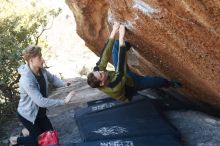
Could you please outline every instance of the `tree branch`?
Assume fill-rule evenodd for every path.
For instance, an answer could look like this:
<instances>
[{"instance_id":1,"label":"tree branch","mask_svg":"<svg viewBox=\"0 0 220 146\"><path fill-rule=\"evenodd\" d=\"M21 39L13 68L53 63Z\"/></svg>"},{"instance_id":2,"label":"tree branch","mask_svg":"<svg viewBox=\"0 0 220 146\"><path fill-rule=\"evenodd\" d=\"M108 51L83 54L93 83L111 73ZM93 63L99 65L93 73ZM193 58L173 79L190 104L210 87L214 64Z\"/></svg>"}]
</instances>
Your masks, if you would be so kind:
<instances>
[{"instance_id":1,"label":"tree branch","mask_svg":"<svg viewBox=\"0 0 220 146\"><path fill-rule=\"evenodd\" d=\"M46 28L43 28L39 35L36 37L35 41L35 45L38 45L38 42L40 37L43 33L43 32L52 28L54 20L54 18L53 16L52 22L50 26L51 27Z\"/></svg>"}]
</instances>

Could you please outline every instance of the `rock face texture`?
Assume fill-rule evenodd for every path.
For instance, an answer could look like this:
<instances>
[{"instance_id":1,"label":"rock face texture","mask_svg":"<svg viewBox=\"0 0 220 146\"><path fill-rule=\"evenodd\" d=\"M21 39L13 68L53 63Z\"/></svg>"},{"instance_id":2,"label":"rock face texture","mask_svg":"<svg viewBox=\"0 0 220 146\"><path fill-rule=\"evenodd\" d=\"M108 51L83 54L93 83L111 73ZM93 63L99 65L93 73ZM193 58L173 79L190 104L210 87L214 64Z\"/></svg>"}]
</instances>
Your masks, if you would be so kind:
<instances>
[{"instance_id":1,"label":"rock face texture","mask_svg":"<svg viewBox=\"0 0 220 146\"><path fill-rule=\"evenodd\" d=\"M220 108L220 21L220 0L201 0L199 1L185 0L178 1L174 0L66 0L66 2L74 13L77 25L77 32L85 41L87 46L98 55L107 39L111 29L111 25L114 21L118 21L126 25L127 29L126 38L134 47L129 51L128 60L129 65L132 70L140 74L147 75L160 75L172 79L180 80L184 86L179 92L195 101L207 104L217 108Z\"/></svg>"}]
</instances>

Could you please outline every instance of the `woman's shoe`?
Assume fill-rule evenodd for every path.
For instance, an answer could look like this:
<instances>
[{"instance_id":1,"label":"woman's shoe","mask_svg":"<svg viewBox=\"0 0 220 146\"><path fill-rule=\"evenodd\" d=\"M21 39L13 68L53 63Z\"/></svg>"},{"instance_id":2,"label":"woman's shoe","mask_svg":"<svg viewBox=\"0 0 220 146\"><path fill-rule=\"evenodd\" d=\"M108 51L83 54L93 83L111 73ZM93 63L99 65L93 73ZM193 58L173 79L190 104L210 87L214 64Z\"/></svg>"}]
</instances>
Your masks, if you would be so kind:
<instances>
[{"instance_id":1,"label":"woman's shoe","mask_svg":"<svg viewBox=\"0 0 220 146\"><path fill-rule=\"evenodd\" d=\"M11 136L9 139L9 146L16 145L17 143L17 138L19 138L15 136Z\"/></svg>"},{"instance_id":2,"label":"woman's shoe","mask_svg":"<svg viewBox=\"0 0 220 146\"><path fill-rule=\"evenodd\" d=\"M27 137L25 136L29 136L29 132L28 129L24 128L23 128L21 132L22 134L22 136Z\"/></svg>"}]
</instances>

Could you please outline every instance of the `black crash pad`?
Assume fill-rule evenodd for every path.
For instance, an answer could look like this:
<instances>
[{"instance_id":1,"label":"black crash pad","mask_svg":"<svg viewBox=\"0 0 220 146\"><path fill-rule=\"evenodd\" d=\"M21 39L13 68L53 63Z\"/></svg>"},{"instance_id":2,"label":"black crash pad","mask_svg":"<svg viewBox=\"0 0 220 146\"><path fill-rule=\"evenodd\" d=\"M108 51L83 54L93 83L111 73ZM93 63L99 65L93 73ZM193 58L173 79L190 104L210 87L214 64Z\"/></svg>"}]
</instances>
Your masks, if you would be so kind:
<instances>
[{"instance_id":1,"label":"black crash pad","mask_svg":"<svg viewBox=\"0 0 220 146\"><path fill-rule=\"evenodd\" d=\"M178 140L172 136L168 135L164 135L160 136L148 136L138 137L126 138L120 139L104 140L89 142L74 144L62 144L59 146L182 146Z\"/></svg>"},{"instance_id":2,"label":"black crash pad","mask_svg":"<svg viewBox=\"0 0 220 146\"><path fill-rule=\"evenodd\" d=\"M150 101L151 100L147 99L137 101L131 103L123 104L100 111L95 111L89 114L82 115L77 117L76 118L81 135L84 141L93 141L109 139L124 138L136 137L147 136L155 136L168 135L176 137L180 137L179 132L171 125L167 122Z\"/></svg>"}]
</instances>

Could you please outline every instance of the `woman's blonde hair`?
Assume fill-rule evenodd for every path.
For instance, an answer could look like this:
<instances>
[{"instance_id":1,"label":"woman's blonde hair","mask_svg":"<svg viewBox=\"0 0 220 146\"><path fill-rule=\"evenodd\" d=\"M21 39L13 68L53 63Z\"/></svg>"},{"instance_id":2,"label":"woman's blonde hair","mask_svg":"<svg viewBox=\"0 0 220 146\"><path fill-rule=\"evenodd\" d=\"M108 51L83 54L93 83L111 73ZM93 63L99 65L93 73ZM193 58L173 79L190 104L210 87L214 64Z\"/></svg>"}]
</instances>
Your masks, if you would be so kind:
<instances>
[{"instance_id":1,"label":"woman's blonde hair","mask_svg":"<svg viewBox=\"0 0 220 146\"><path fill-rule=\"evenodd\" d=\"M41 55L41 47L34 45L30 45L30 46L26 48L22 51L22 55L25 61L29 61L30 58L35 57L39 55Z\"/></svg>"}]
</instances>

